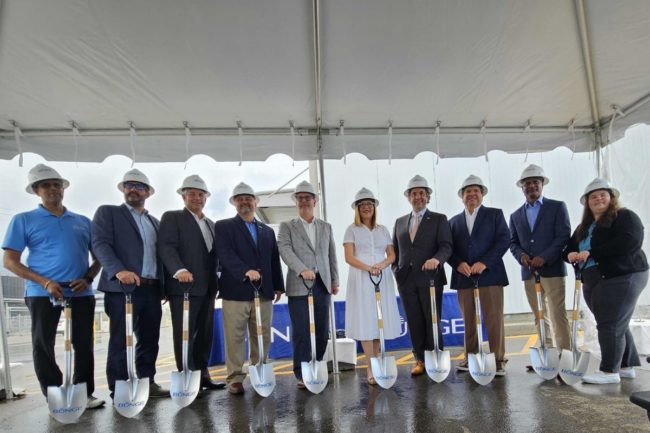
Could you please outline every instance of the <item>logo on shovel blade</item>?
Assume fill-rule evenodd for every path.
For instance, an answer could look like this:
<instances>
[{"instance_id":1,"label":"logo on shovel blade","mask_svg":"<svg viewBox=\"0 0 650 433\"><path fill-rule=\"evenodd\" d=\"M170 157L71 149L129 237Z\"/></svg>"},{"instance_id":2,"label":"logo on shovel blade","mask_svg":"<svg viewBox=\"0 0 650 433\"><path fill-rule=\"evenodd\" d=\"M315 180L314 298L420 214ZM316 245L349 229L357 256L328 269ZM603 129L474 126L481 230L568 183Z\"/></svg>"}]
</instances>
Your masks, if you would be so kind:
<instances>
[{"instance_id":1,"label":"logo on shovel blade","mask_svg":"<svg viewBox=\"0 0 650 433\"><path fill-rule=\"evenodd\" d=\"M274 383L268 382L265 383L260 383L255 386L257 388L265 388L272 387Z\"/></svg>"},{"instance_id":2,"label":"logo on shovel blade","mask_svg":"<svg viewBox=\"0 0 650 433\"><path fill-rule=\"evenodd\" d=\"M62 414L79 412L82 408L81 406L77 406L77 407L64 408L58 409L53 409L51 412L54 414Z\"/></svg>"},{"instance_id":3,"label":"logo on shovel blade","mask_svg":"<svg viewBox=\"0 0 650 433\"><path fill-rule=\"evenodd\" d=\"M437 374L442 373L446 373L450 370L446 369L439 369L431 368L433 369L428 369L427 372L431 373L435 373Z\"/></svg>"},{"instance_id":4,"label":"logo on shovel blade","mask_svg":"<svg viewBox=\"0 0 650 433\"><path fill-rule=\"evenodd\" d=\"M194 396L197 392L196 391L192 392L189 392L180 391L176 392L172 392L171 396L174 397L190 397Z\"/></svg>"},{"instance_id":5,"label":"logo on shovel blade","mask_svg":"<svg viewBox=\"0 0 650 433\"><path fill-rule=\"evenodd\" d=\"M584 375L585 374L578 371L575 371L567 369L563 369L562 368L561 373L572 376L577 377L583 377Z\"/></svg>"},{"instance_id":6,"label":"logo on shovel blade","mask_svg":"<svg viewBox=\"0 0 650 433\"><path fill-rule=\"evenodd\" d=\"M381 380L390 380L396 377L394 376L396 375L379 375L381 376L377 376L374 378Z\"/></svg>"},{"instance_id":7,"label":"logo on shovel blade","mask_svg":"<svg viewBox=\"0 0 650 433\"><path fill-rule=\"evenodd\" d=\"M539 366L540 367L536 367L536 369L541 371L544 372L552 372L556 371L556 368L551 367L547 367Z\"/></svg>"},{"instance_id":8,"label":"logo on shovel blade","mask_svg":"<svg viewBox=\"0 0 650 433\"><path fill-rule=\"evenodd\" d=\"M137 407L144 406L145 402L144 401L140 401L138 402L126 402L117 404L117 407L120 408Z\"/></svg>"},{"instance_id":9,"label":"logo on shovel blade","mask_svg":"<svg viewBox=\"0 0 650 433\"><path fill-rule=\"evenodd\" d=\"M306 381L305 383L309 385L321 385L325 383L327 383L323 380L315 380L311 381Z\"/></svg>"},{"instance_id":10,"label":"logo on shovel blade","mask_svg":"<svg viewBox=\"0 0 650 433\"><path fill-rule=\"evenodd\" d=\"M472 371L471 374L480 377L489 377L493 375L493 373L488 372Z\"/></svg>"}]
</instances>

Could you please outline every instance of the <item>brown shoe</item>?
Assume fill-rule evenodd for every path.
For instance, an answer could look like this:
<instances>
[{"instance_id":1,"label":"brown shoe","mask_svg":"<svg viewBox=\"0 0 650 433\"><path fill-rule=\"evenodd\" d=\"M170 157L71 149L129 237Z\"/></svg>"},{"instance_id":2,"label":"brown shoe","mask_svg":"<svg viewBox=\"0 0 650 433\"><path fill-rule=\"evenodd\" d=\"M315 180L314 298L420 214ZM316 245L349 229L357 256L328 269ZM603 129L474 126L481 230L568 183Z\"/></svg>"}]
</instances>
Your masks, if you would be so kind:
<instances>
[{"instance_id":1,"label":"brown shoe","mask_svg":"<svg viewBox=\"0 0 650 433\"><path fill-rule=\"evenodd\" d=\"M411 376L417 376L421 375L425 373L425 369L423 361L417 360L414 366L411 371Z\"/></svg>"},{"instance_id":2,"label":"brown shoe","mask_svg":"<svg viewBox=\"0 0 650 433\"><path fill-rule=\"evenodd\" d=\"M229 384L228 385L228 392L234 395L244 394L244 388L242 383L238 382L234 382Z\"/></svg>"}]
</instances>

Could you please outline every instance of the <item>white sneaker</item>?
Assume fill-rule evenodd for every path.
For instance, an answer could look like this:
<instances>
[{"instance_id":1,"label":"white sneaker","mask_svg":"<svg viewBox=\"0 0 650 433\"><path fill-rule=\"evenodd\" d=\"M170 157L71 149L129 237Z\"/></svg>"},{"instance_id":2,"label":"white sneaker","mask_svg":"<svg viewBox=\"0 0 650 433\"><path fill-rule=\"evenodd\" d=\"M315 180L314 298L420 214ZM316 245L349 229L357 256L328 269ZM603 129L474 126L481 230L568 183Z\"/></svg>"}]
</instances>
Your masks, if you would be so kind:
<instances>
[{"instance_id":1,"label":"white sneaker","mask_svg":"<svg viewBox=\"0 0 650 433\"><path fill-rule=\"evenodd\" d=\"M89 409L96 409L101 407L105 405L105 401L97 398L93 396L88 396L86 408Z\"/></svg>"},{"instance_id":2,"label":"white sneaker","mask_svg":"<svg viewBox=\"0 0 650 433\"><path fill-rule=\"evenodd\" d=\"M620 377L619 373L608 373L600 371L597 371L592 374L586 375L583 376L582 381L586 383L593 384L611 384L620 383Z\"/></svg>"},{"instance_id":3,"label":"white sneaker","mask_svg":"<svg viewBox=\"0 0 650 433\"><path fill-rule=\"evenodd\" d=\"M622 378L634 379L636 377L636 373L634 367L628 367L626 368L621 368L619 371L619 376Z\"/></svg>"}]
</instances>

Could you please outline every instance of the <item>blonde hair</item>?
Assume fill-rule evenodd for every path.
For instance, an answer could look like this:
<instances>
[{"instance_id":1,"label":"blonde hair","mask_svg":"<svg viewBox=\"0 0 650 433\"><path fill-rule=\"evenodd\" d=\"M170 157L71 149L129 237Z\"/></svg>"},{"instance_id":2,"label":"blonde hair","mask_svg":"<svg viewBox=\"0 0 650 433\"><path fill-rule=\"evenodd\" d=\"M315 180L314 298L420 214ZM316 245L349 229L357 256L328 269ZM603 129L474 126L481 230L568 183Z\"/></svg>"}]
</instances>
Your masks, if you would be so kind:
<instances>
[{"instance_id":1,"label":"blonde hair","mask_svg":"<svg viewBox=\"0 0 650 433\"><path fill-rule=\"evenodd\" d=\"M359 211L359 207L355 202L355 206L354 211L355 209L354 224L355 226L359 226L363 225L363 224ZM370 229L373 230L377 225L376 219L377 219L376 205L373 202L373 214L371 218L370 225Z\"/></svg>"}]
</instances>

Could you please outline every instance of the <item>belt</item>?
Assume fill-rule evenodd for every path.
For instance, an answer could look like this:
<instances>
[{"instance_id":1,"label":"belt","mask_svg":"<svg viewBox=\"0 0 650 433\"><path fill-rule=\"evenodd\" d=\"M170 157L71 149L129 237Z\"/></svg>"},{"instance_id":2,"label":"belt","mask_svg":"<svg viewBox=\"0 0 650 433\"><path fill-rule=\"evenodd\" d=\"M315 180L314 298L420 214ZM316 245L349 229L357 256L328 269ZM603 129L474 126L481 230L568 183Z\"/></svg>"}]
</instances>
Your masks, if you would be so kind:
<instances>
[{"instance_id":1,"label":"belt","mask_svg":"<svg viewBox=\"0 0 650 433\"><path fill-rule=\"evenodd\" d=\"M152 279L141 277L140 278L140 284L143 285L150 285L148 286L158 285L159 283L159 279Z\"/></svg>"}]
</instances>

